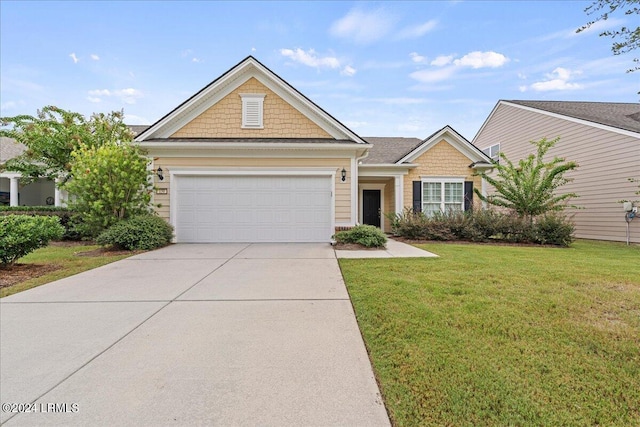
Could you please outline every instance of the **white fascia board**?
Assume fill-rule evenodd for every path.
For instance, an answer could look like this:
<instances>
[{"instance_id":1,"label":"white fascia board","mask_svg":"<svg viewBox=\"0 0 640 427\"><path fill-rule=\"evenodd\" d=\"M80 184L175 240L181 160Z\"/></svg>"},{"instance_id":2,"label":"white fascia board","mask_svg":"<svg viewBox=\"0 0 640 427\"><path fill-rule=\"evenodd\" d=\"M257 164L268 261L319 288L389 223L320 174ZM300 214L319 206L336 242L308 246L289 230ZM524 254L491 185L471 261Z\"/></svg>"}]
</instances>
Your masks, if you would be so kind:
<instances>
[{"instance_id":1,"label":"white fascia board","mask_svg":"<svg viewBox=\"0 0 640 427\"><path fill-rule=\"evenodd\" d=\"M412 169L418 166L417 164L405 164L401 165L393 164L370 164L366 165L358 165L358 176L361 177L392 177L400 175L406 175L410 169Z\"/></svg>"},{"instance_id":2,"label":"white fascia board","mask_svg":"<svg viewBox=\"0 0 640 427\"><path fill-rule=\"evenodd\" d=\"M626 130L603 124L597 123L590 121L556 113L550 112L545 110L522 105L508 102L506 101L499 101L498 105L504 105L519 108L528 111L533 112L568 121L581 124L592 127L617 133L635 138L640 139L640 133ZM483 126L478 133L478 136L484 125ZM489 118L493 115L493 110L492 113ZM487 119L486 123L490 119Z\"/></svg>"},{"instance_id":3,"label":"white fascia board","mask_svg":"<svg viewBox=\"0 0 640 427\"><path fill-rule=\"evenodd\" d=\"M183 157L289 157L310 158L347 157L360 156L368 148L358 144L350 144L346 145L314 143L239 143L231 142L227 143L187 142L142 142L138 145L147 151L150 156Z\"/></svg>"}]
</instances>

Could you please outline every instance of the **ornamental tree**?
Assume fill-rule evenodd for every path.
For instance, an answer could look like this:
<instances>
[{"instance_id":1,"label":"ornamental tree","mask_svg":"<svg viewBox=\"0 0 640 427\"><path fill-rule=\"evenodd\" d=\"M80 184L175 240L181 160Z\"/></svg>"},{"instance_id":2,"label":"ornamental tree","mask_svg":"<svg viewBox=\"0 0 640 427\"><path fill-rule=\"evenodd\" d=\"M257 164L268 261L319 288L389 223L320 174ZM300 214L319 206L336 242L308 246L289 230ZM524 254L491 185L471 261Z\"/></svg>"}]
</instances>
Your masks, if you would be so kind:
<instances>
[{"instance_id":1,"label":"ornamental tree","mask_svg":"<svg viewBox=\"0 0 640 427\"><path fill-rule=\"evenodd\" d=\"M132 141L133 134L123 121L124 115L122 111L118 111L105 114L94 114L87 120L83 115L53 106L47 106L38 111L36 116L24 115L0 118L0 136L13 138L18 142L24 144L27 148L23 154L7 161L4 165L0 165L0 169L21 172L24 182L29 182L39 178L60 179L62 183L68 181L72 167L72 158L71 153L82 145L89 147L99 146L111 141Z\"/></svg>"},{"instance_id":2,"label":"ornamental tree","mask_svg":"<svg viewBox=\"0 0 640 427\"><path fill-rule=\"evenodd\" d=\"M587 30L593 25L599 22L608 20L612 14L618 13L630 17L631 22L635 23L639 22L637 15L640 15L640 0L594 0L584 11L589 15L596 13L600 15L575 31L578 33ZM622 26L618 29L601 31L599 36L609 37L614 40L611 48L614 55L620 55L640 48L640 26L632 27ZM626 71L633 72L640 69L637 65L633 68ZM638 65L640 61L637 57L632 60Z\"/></svg>"},{"instance_id":3,"label":"ornamental tree","mask_svg":"<svg viewBox=\"0 0 640 427\"><path fill-rule=\"evenodd\" d=\"M71 209L77 213L77 227L79 232L88 237L94 237L118 221L143 213L149 212L152 186L148 167L149 161L138 146L130 142L120 142L108 141L100 145L91 146L82 144L71 153L71 178L64 187L72 196L69 205Z\"/></svg>"},{"instance_id":4,"label":"ornamental tree","mask_svg":"<svg viewBox=\"0 0 640 427\"><path fill-rule=\"evenodd\" d=\"M494 187L495 193L487 196L483 195L478 189L474 189L475 194L482 200L492 205L512 209L520 216L527 217L532 221L534 217L552 211L559 211L565 208L569 199L579 196L574 193L569 193L557 195L556 191L571 180L564 177L566 172L576 169L578 165L571 161L567 162L563 159L556 157L547 163L544 159L545 154L558 142L559 138L549 140L543 138L538 141L530 141L537 149L535 155L531 154L514 165L503 153L498 153L501 161L495 164L495 169L497 173L494 177L484 172L476 173Z\"/></svg>"}]
</instances>

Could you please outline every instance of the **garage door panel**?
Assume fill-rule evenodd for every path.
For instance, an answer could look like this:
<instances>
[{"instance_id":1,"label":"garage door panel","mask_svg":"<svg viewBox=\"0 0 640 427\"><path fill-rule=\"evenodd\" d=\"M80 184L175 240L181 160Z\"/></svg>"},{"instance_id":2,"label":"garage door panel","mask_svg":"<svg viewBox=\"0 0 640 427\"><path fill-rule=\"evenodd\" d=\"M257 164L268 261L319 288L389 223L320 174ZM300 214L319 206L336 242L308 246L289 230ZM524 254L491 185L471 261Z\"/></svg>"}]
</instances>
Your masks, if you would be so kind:
<instances>
[{"instance_id":1,"label":"garage door panel","mask_svg":"<svg viewBox=\"0 0 640 427\"><path fill-rule=\"evenodd\" d=\"M331 234L331 179L326 176L176 176L174 184L177 206L175 212L176 235L179 242L304 242L327 241Z\"/></svg>"}]
</instances>

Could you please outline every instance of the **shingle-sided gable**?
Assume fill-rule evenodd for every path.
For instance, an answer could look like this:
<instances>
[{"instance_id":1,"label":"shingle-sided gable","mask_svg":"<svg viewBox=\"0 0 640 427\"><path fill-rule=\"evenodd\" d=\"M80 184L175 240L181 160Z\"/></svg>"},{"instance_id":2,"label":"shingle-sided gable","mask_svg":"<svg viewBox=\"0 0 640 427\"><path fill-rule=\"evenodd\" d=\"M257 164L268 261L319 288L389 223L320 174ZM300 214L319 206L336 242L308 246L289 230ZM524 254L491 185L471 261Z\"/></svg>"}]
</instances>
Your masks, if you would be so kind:
<instances>
[{"instance_id":1,"label":"shingle-sided gable","mask_svg":"<svg viewBox=\"0 0 640 427\"><path fill-rule=\"evenodd\" d=\"M367 144L360 137L310 100L254 58L250 56L229 70L137 136L136 140L140 142L149 140L176 137L227 138L244 138L248 137L267 138L271 137L280 138L332 138L338 140L349 140L362 144ZM242 95L264 95L263 114L264 126L256 125L247 126L242 120Z\"/></svg>"},{"instance_id":2,"label":"shingle-sided gable","mask_svg":"<svg viewBox=\"0 0 640 427\"><path fill-rule=\"evenodd\" d=\"M245 138L249 137L264 138L332 138L328 133L256 79L252 77L233 91L170 136L174 138ZM244 93L264 94L263 115L263 129L242 129L242 100L240 95Z\"/></svg>"}]
</instances>

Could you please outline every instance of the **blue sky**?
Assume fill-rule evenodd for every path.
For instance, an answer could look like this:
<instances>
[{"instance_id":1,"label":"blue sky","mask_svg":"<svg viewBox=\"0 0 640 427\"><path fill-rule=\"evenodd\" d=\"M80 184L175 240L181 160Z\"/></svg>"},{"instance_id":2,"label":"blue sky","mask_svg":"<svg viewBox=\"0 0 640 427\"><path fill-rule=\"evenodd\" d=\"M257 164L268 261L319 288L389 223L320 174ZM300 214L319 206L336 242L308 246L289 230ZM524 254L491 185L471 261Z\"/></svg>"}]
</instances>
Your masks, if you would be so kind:
<instances>
[{"instance_id":1,"label":"blue sky","mask_svg":"<svg viewBox=\"0 0 640 427\"><path fill-rule=\"evenodd\" d=\"M1 1L0 6L0 116L32 114L47 104L86 114L124 109L129 124L151 124L248 55L256 58L361 136L412 136L424 138L448 123L470 141L499 99L638 102L640 72L624 73L633 66L633 54L612 56L610 39L598 36L598 30L636 24L637 17L616 16L591 31L575 35L575 30L590 19L584 12L590 1L545 1L322 2L58 2L25 2Z\"/></svg>"}]
</instances>

